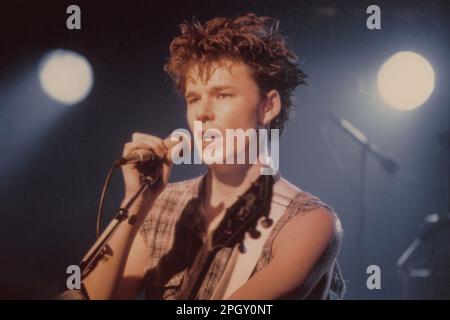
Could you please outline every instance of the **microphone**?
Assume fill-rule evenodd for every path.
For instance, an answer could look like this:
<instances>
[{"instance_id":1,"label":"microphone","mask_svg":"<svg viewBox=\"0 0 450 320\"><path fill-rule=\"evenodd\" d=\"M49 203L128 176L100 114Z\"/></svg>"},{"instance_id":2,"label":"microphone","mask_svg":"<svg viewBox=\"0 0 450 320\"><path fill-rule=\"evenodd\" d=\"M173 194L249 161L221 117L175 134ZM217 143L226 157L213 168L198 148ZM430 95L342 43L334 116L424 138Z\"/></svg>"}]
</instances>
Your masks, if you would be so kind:
<instances>
[{"instance_id":1,"label":"microphone","mask_svg":"<svg viewBox=\"0 0 450 320\"><path fill-rule=\"evenodd\" d=\"M149 149L136 149L115 161L115 166L119 167L126 164L136 163L155 162L159 162L162 160L158 156L153 150ZM163 144L168 148L169 159L171 156L172 148L180 142L180 136L184 139L188 139L190 142L190 138L184 131L176 130L170 134L167 138L163 140ZM174 134L179 139L171 139ZM182 149L179 154L182 156Z\"/></svg>"},{"instance_id":2,"label":"microphone","mask_svg":"<svg viewBox=\"0 0 450 320\"><path fill-rule=\"evenodd\" d=\"M158 157L154 151L149 149L138 149L134 150L128 154L119 158L119 159L115 161L115 165L117 166L121 166L126 164L137 163L141 163L149 161L154 161L159 158Z\"/></svg>"}]
</instances>

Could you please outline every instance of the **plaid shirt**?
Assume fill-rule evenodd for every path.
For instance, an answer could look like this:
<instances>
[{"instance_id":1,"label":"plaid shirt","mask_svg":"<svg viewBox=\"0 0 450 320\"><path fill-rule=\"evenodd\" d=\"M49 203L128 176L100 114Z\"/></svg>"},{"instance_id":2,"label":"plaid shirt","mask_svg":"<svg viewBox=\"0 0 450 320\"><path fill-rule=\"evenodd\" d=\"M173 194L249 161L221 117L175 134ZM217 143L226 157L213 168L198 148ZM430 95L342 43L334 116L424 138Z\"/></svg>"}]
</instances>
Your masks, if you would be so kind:
<instances>
[{"instance_id":1,"label":"plaid shirt","mask_svg":"<svg viewBox=\"0 0 450 320\"><path fill-rule=\"evenodd\" d=\"M183 278L202 244L202 235L206 232L203 217L199 210L199 192L202 180L202 176L196 178L175 183L170 183L156 200L146 218L140 231L148 249L146 268L145 291L147 299L178 299ZM278 233L288 220L294 217L311 211L320 207L324 207L334 212L332 208L322 202L316 197L301 190L296 197L289 202L282 216L272 230L263 247L261 255L254 270L253 274L265 267L272 260L272 244ZM224 247L217 253L200 287L197 295L198 299L210 299L221 278L232 252L232 248ZM343 283L336 263L329 298L340 298L343 290Z\"/></svg>"}]
</instances>

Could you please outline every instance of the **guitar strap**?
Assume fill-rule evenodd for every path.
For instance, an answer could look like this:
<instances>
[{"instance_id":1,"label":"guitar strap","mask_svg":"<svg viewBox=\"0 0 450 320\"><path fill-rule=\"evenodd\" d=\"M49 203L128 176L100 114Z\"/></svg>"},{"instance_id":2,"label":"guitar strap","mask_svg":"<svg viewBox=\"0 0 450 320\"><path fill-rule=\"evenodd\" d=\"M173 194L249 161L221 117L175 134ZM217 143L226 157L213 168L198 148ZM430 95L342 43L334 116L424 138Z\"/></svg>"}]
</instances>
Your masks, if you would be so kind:
<instances>
[{"instance_id":1,"label":"guitar strap","mask_svg":"<svg viewBox=\"0 0 450 320\"><path fill-rule=\"evenodd\" d=\"M211 298L212 300L226 299L249 279L261 255L265 243L271 232L279 220L282 216L292 200L280 187L280 179L277 180L273 187L273 192L270 212L269 216L273 221L272 225L267 228L261 227L261 222L265 217L261 217L258 222L258 229L261 233L260 237L256 239L252 238L246 233L243 244L245 248L244 252L239 251L239 243L234 247L222 277Z\"/></svg>"}]
</instances>

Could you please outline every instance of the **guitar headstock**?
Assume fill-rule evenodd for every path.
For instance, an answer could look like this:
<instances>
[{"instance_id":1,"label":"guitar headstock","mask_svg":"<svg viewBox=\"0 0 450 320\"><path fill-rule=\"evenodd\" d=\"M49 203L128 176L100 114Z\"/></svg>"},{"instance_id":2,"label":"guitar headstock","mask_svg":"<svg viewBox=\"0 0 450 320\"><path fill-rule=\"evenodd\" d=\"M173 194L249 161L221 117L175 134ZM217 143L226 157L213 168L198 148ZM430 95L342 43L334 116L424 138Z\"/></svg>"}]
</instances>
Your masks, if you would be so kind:
<instances>
[{"instance_id":1,"label":"guitar headstock","mask_svg":"<svg viewBox=\"0 0 450 320\"><path fill-rule=\"evenodd\" d=\"M261 175L250 187L230 208L228 208L222 221L213 233L211 240L210 247L213 248L231 247L238 243L242 242L248 231L252 238L257 238L261 235L257 228L257 223L260 218L265 216L265 225L270 226L270 219L267 217L270 212L270 206L272 194L273 181L273 177L269 175Z\"/></svg>"}]
</instances>

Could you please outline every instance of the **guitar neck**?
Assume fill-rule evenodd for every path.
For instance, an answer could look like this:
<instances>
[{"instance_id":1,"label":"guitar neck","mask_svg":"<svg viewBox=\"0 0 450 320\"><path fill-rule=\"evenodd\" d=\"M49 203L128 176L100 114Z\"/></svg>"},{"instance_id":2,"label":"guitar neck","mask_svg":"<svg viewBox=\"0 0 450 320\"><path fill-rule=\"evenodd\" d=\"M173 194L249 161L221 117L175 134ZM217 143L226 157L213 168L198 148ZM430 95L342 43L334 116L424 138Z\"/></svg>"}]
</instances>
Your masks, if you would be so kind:
<instances>
[{"instance_id":1,"label":"guitar neck","mask_svg":"<svg viewBox=\"0 0 450 320\"><path fill-rule=\"evenodd\" d=\"M242 240L246 232L250 231L251 235L258 237L258 231L256 231L256 225L259 217L267 214L270 210L270 205L272 194L273 176L262 176L248 188L248 189L226 212L223 219L215 229L207 234L206 240L197 254L192 265L186 274L181 287L180 295L179 299L195 299L212 262L219 249L228 246L232 247L237 243Z\"/></svg>"},{"instance_id":2,"label":"guitar neck","mask_svg":"<svg viewBox=\"0 0 450 320\"><path fill-rule=\"evenodd\" d=\"M195 299L196 296L201 284L204 280L204 278L218 250L209 250L207 243L204 243L200 250L197 254L195 259L191 267L186 274L182 284L179 300L190 300Z\"/></svg>"}]
</instances>

